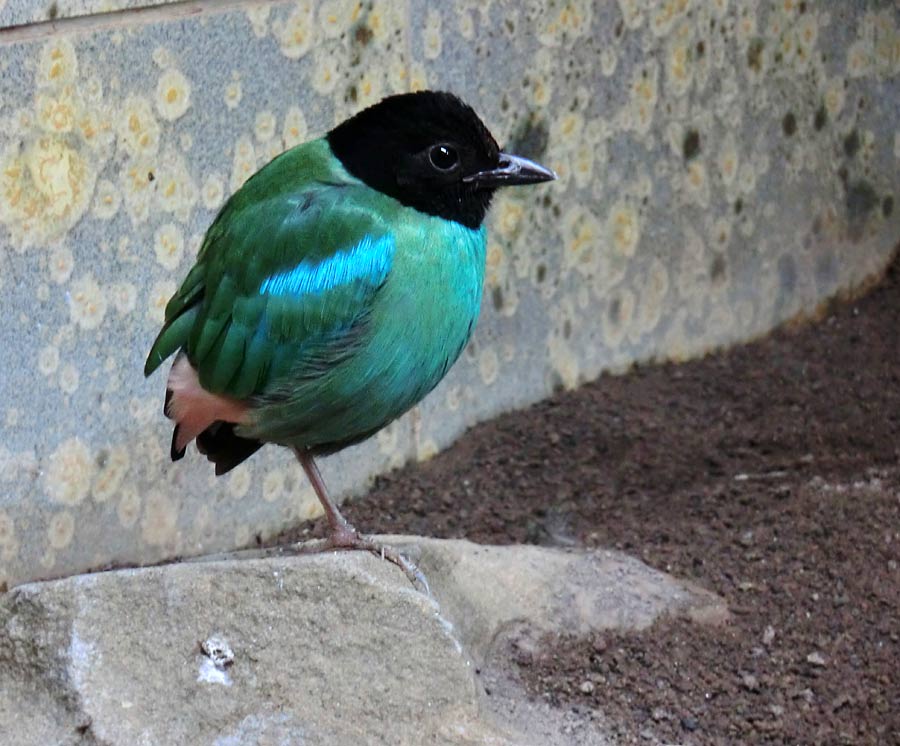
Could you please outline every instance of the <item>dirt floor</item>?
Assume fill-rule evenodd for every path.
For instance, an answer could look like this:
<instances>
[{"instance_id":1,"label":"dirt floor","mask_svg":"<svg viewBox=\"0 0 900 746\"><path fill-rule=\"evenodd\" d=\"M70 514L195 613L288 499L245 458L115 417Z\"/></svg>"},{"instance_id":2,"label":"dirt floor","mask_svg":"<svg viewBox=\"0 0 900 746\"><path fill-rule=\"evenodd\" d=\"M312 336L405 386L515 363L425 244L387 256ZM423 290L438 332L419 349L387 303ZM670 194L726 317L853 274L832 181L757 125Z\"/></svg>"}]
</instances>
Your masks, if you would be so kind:
<instances>
[{"instance_id":1,"label":"dirt floor","mask_svg":"<svg viewBox=\"0 0 900 746\"><path fill-rule=\"evenodd\" d=\"M692 580L726 598L733 620L719 629L668 621L638 635L599 634L589 639L546 639L539 655L523 654L518 662L523 680L533 696L576 711L599 709L622 726L622 743L725 744L900 744L900 262L896 262L883 283L861 300L835 307L820 323L779 332L762 341L687 364L646 367L622 377L610 377L470 430L453 448L429 461L380 478L369 495L346 507L348 518L366 530L467 538L484 543L530 542L551 545L620 548L671 574Z\"/></svg>"}]
</instances>

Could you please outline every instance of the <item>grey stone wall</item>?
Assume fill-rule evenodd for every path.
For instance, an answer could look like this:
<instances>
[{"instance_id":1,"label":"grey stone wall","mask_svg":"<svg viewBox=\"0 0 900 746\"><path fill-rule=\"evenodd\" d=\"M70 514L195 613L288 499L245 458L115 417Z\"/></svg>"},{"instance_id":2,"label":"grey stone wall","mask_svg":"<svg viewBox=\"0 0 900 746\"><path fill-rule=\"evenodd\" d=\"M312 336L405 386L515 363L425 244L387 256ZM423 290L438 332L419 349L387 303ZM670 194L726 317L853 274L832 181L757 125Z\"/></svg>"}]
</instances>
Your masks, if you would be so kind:
<instances>
[{"instance_id":1,"label":"grey stone wall","mask_svg":"<svg viewBox=\"0 0 900 746\"><path fill-rule=\"evenodd\" d=\"M219 481L196 453L175 466L168 461L169 424L162 416L163 373L145 382L140 370L168 298L187 269L222 200L268 159L389 93L425 87L453 89L477 108L498 138L556 168L559 182L503 195L493 209L484 307L480 327L460 363L423 405L369 442L324 462L325 478L339 494L359 491L373 473L434 454L474 422L643 359L684 358L762 334L783 320L812 312L828 297L860 285L883 269L900 234L900 110L900 10L884 2L729 2L725 0L479 2L199 2L139 11L100 1L57 4L55 22L0 31L0 400L0 579L13 583L115 563L134 563L237 546L318 513L312 493L287 454L271 447ZM0 0L0 23L9 25L46 19L44 5ZM123 7L119 14L65 17Z\"/></svg>"}]
</instances>

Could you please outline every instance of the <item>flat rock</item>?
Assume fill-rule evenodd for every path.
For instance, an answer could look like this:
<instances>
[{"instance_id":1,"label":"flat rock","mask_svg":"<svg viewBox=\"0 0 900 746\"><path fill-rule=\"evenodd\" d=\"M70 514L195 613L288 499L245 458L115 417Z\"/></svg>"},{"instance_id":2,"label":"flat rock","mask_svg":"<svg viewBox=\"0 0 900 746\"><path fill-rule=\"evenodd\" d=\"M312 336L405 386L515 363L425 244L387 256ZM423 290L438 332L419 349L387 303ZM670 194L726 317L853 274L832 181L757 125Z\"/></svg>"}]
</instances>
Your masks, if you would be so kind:
<instances>
[{"instance_id":1,"label":"flat rock","mask_svg":"<svg viewBox=\"0 0 900 746\"><path fill-rule=\"evenodd\" d=\"M684 614L700 621L716 621L727 613L717 598L614 552L573 552L527 546L485 547L466 542L389 537L417 560L431 583L433 598L416 591L397 568L369 554L341 553L298 556L272 553L103 573L17 587L0 600L0 742L22 744L278 744L508 744L607 744L600 718L595 729L573 729L547 706L529 702L504 666L502 642L512 634L579 633L601 628L643 628L662 614ZM489 697L482 682L491 680Z\"/></svg>"}]
</instances>

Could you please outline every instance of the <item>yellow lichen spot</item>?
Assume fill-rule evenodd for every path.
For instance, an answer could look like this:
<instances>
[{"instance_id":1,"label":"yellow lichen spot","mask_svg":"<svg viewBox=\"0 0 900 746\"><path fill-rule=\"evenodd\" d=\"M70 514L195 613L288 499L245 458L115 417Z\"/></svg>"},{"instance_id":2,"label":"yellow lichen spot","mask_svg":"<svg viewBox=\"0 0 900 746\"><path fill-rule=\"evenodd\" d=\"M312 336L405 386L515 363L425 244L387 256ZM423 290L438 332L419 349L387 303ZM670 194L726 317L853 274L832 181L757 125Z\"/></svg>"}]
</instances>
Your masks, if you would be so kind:
<instances>
[{"instance_id":1,"label":"yellow lichen spot","mask_svg":"<svg viewBox=\"0 0 900 746\"><path fill-rule=\"evenodd\" d=\"M70 295L70 319L83 329L89 330L97 328L103 320L107 309L107 297L91 274L86 274L74 283Z\"/></svg>"},{"instance_id":2,"label":"yellow lichen spot","mask_svg":"<svg viewBox=\"0 0 900 746\"><path fill-rule=\"evenodd\" d=\"M423 46L425 58L433 60L440 56L442 48L442 43L441 26L442 22L440 12L432 7L427 13L423 36Z\"/></svg>"},{"instance_id":3,"label":"yellow lichen spot","mask_svg":"<svg viewBox=\"0 0 900 746\"><path fill-rule=\"evenodd\" d=\"M286 113L282 136L286 148L293 147L304 142L307 138L308 130L306 120L302 110L297 106L291 106Z\"/></svg>"},{"instance_id":4,"label":"yellow lichen spot","mask_svg":"<svg viewBox=\"0 0 900 746\"><path fill-rule=\"evenodd\" d=\"M159 46L154 49L151 55L154 63L163 70L174 67L176 63L175 58L171 51L165 47Z\"/></svg>"},{"instance_id":5,"label":"yellow lichen spot","mask_svg":"<svg viewBox=\"0 0 900 746\"><path fill-rule=\"evenodd\" d=\"M230 472L227 479L227 489L233 499L240 499L246 496L252 483L252 464L245 462Z\"/></svg>"},{"instance_id":6,"label":"yellow lichen spot","mask_svg":"<svg viewBox=\"0 0 900 746\"><path fill-rule=\"evenodd\" d=\"M515 234L518 229L524 213L523 205L520 198L518 198L511 193L501 192L494 213L495 214L494 225L499 234L505 238L510 238Z\"/></svg>"},{"instance_id":7,"label":"yellow lichen spot","mask_svg":"<svg viewBox=\"0 0 900 746\"><path fill-rule=\"evenodd\" d=\"M692 40L688 34L682 34L669 46L667 58L667 80L670 88L676 96L682 96L689 90L693 79L692 51L693 47Z\"/></svg>"},{"instance_id":8,"label":"yellow lichen spot","mask_svg":"<svg viewBox=\"0 0 900 746\"><path fill-rule=\"evenodd\" d=\"M173 152L167 154L159 165L156 175L156 196L160 207L165 211L174 213L176 217L183 221L187 220L198 198L196 186L188 170L186 162L181 154Z\"/></svg>"},{"instance_id":9,"label":"yellow lichen spot","mask_svg":"<svg viewBox=\"0 0 900 746\"><path fill-rule=\"evenodd\" d=\"M455 412L459 410L461 402L461 388L457 385L448 387L445 398L447 409L452 412Z\"/></svg>"},{"instance_id":10,"label":"yellow lichen spot","mask_svg":"<svg viewBox=\"0 0 900 746\"><path fill-rule=\"evenodd\" d=\"M589 275L594 272L596 261L596 255L601 234L600 222L591 210L580 204L576 204L565 213L562 220L563 242L563 266L569 269L573 268L582 274Z\"/></svg>"},{"instance_id":11,"label":"yellow lichen spot","mask_svg":"<svg viewBox=\"0 0 900 746\"><path fill-rule=\"evenodd\" d=\"M557 145L568 148L572 147L580 140L584 126L584 120L581 114L577 112L568 112L555 119L551 127L550 141Z\"/></svg>"},{"instance_id":12,"label":"yellow lichen spot","mask_svg":"<svg viewBox=\"0 0 900 746\"><path fill-rule=\"evenodd\" d=\"M572 167L572 171L576 184L581 188L587 187L591 182L593 175L595 155L595 147L587 143L581 143L575 150L573 154Z\"/></svg>"},{"instance_id":13,"label":"yellow lichen spot","mask_svg":"<svg viewBox=\"0 0 900 746\"><path fill-rule=\"evenodd\" d=\"M235 143L235 150L230 183L232 193L238 190L243 184L256 170L256 155L253 143L249 137L243 136Z\"/></svg>"},{"instance_id":14,"label":"yellow lichen spot","mask_svg":"<svg viewBox=\"0 0 900 746\"><path fill-rule=\"evenodd\" d=\"M122 489L122 494L117 507L117 515L121 526L126 529L131 529L136 523L141 511L141 503L139 495L135 487L131 485L129 485Z\"/></svg>"},{"instance_id":15,"label":"yellow lichen spot","mask_svg":"<svg viewBox=\"0 0 900 746\"><path fill-rule=\"evenodd\" d=\"M299 493L297 497L297 503L299 507L298 516L301 520L315 520L324 514L323 508L312 489L308 487L304 487Z\"/></svg>"},{"instance_id":16,"label":"yellow lichen spot","mask_svg":"<svg viewBox=\"0 0 900 746\"><path fill-rule=\"evenodd\" d=\"M120 147L132 158L144 157L149 158L156 154L159 146L160 128L148 99L142 96L132 95L125 99L122 108L122 114L118 121L117 129Z\"/></svg>"},{"instance_id":17,"label":"yellow lichen spot","mask_svg":"<svg viewBox=\"0 0 900 746\"><path fill-rule=\"evenodd\" d=\"M224 199L224 184L221 178L216 174L210 174L207 178L203 185L201 192L204 206L210 210L215 210L221 205Z\"/></svg>"},{"instance_id":18,"label":"yellow lichen spot","mask_svg":"<svg viewBox=\"0 0 900 746\"><path fill-rule=\"evenodd\" d=\"M418 63L414 63L410 65L409 86L409 92L416 92L428 89L428 74L424 65Z\"/></svg>"},{"instance_id":19,"label":"yellow lichen spot","mask_svg":"<svg viewBox=\"0 0 900 746\"><path fill-rule=\"evenodd\" d=\"M76 53L73 44L68 38L58 37L44 45L40 54L36 79L37 85L57 85L72 81L78 76L78 63Z\"/></svg>"},{"instance_id":20,"label":"yellow lichen spot","mask_svg":"<svg viewBox=\"0 0 900 746\"><path fill-rule=\"evenodd\" d=\"M155 323L162 323L164 319L164 314L165 308L169 300L174 294L177 288L175 282L171 280L164 280L154 284L150 291L148 302L148 315L151 321Z\"/></svg>"},{"instance_id":21,"label":"yellow lichen spot","mask_svg":"<svg viewBox=\"0 0 900 746\"><path fill-rule=\"evenodd\" d=\"M612 246L619 255L627 257L633 256L640 239L640 227L638 215L630 205L618 201L612 208L607 219L607 233Z\"/></svg>"},{"instance_id":22,"label":"yellow lichen spot","mask_svg":"<svg viewBox=\"0 0 900 746\"><path fill-rule=\"evenodd\" d=\"M500 283L501 279L500 274L500 270L504 263L503 248L493 240L489 239L486 254L486 272L485 281L488 286L494 286Z\"/></svg>"},{"instance_id":23,"label":"yellow lichen spot","mask_svg":"<svg viewBox=\"0 0 900 746\"><path fill-rule=\"evenodd\" d=\"M261 143L265 143L273 138L276 130L276 120L274 115L270 110L260 112L256 115L254 131L257 141Z\"/></svg>"},{"instance_id":24,"label":"yellow lichen spot","mask_svg":"<svg viewBox=\"0 0 900 746\"><path fill-rule=\"evenodd\" d=\"M618 0L618 4L626 27L632 30L639 28L643 22L644 18L644 4L643 0Z\"/></svg>"},{"instance_id":25,"label":"yellow lichen spot","mask_svg":"<svg viewBox=\"0 0 900 746\"><path fill-rule=\"evenodd\" d=\"M245 12L253 30L254 36L259 39L264 38L268 32L268 21L271 8L268 4L246 8Z\"/></svg>"},{"instance_id":26,"label":"yellow lichen spot","mask_svg":"<svg viewBox=\"0 0 900 746\"><path fill-rule=\"evenodd\" d=\"M275 469L267 470L262 482L262 495L264 500L268 502L274 502L283 499L286 493L285 480L285 474L282 469L276 468Z\"/></svg>"},{"instance_id":27,"label":"yellow lichen spot","mask_svg":"<svg viewBox=\"0 0 900 746\"><path fill-rule=\"evenodd\" d=\"M439 451L437 444L433 438L427 437L421 440L417 445L416 456L417 461L422 462L427 461L434 457Z\"/></svg>"},{"instance_id":28,"label":"yellow lichen spot","mask_svg":"<svg viewBox=\"0 0 900 746\"><path fill-rule=\"evenodd\" d=\"M731 186L735 181L739 168L740 163L736 140L733 133L728 133L725 138L717 162L720 177L726 186Z\"/></svg>"},{"instance_id":29,"label":"yellow lichen spot","mask_svg":"<svg viewBox=\"0 0 900 746\"><path fill-rule=\"evenodd\" d=\"M64 140L49 135L36 139L23 152L17 144L11 145L0 158L0 223L5 223L13 236L13 245L22 250L32 244L55 239L80 218L88 204L96 175L90 163Z\"/></svg>"},{"instance_id":30,"label":"yellow lichen spot","mask_svg":"<svg viewBox=\"0 0 900 746\"><path fill-rule=\"evenodd\" d=\"M811 13L806 13L798 21L796 27L796 32L799 49L802 49L807 56L817 43L819 30L817 17Z\"/></svg>"},{"instance_id":31,"label":"yellow lichen spot","mask_svg":"<svg viewBox=\"0 0 900 746\"><path fill-rule=\"evenodd\" d=\"M652 61L644 68L636 71L632 80L630 92L630 100L623 123L626 128L633 130L642 135L646 135L649 131L652 123L658 96L658 64Z\"/></svg>"},{"instance_id":32,"label":"yellow lichen spot","mask_svg":"<svg viewBox=\"0 0 900 746\"><path fill-rule=\"evenodd\" d=\"M76 103L73 98L71 87L67 86L56 93L39 93L35 99L36 118L39 126L47 132L62 134L71 132L75 126L76 114Z\"/></svg>"},{"instance_id":33,"label":"yellow lichen spot","mask_svg":"<svg viewBox=\"0 0 900 746\"><path fill-rule=\"evenodd\" d=\"M174 121L182 116L190 106L191 92L191 86L187 78L179 71L175 69L166 69L161 76L156 87L156 108L159 116L168 121Z\"/></svg>"},{"instance_id":34,"label":"yellow lichen spot","mask_svg":"<svg viewBox=\"0 0 900 746\"><path fill-rule=\"evenodd\" d=\"M661 319L663 310L663 302L669 288L669 276L665 265L658 258L654 258L648 270L645 274L644 285L640 297L640 302L638 308L638 320L641 333L646 333L654 329Z\"/></svg>"},{"instance_id":35,"label":"yellow lichen spot","mask_svg":"<svg viewBox=\"0 0 900 746\"><path fill-rule=\"evenodd\" d=\"M828 114L831 119L835 119L843 109L845 102L845 87L842 79L838 78L829 82L826 87L824 97L824 103Z\"/></svg>"},{"instance_id":36,"label":"yellow lichen spot","mask_svg":"<svg viewBox=\"0 0 900 746\"><path fill-rule=\"evenodd\" d=\"M60 356L58 347L52 344L43 347L38 354L38 370L45 376L52 375L58 369Z\"/></svg>"},{"instance_id":37,"label":"yellow lichen spot","mask_svg":"<svg viewBox=\"0 0 900 746\"><path fill-rule=\"evenodd\" d=\"M61 550L67 547L71 542L74 535L75 521L71 513L67 511L62 511L54 515L49 522L47 533L48 541L51 547L55 550Z\"/></svg>"},{"instance_id":38,"label":"yellow lichen spot","mask_svg":"<svg viewBox=\"0 0 900 746\"><path fill-rule=\"evenodd\" d=\"M74 394L78 388L80 380L80 373L73 364L69 363L62 367L59 377L59 385L61 390L68 395Z\"/></svg>"},{"instance_id":39,"label":"yellow lichen spot","mask_svg":"<svg viewBox=\"0 0 900 746\"><path fill-rule=\"evenodd\" d=\"M113 284L110 289L110 298L113 308L121 315L126 315L132 312L136 306L137 290L134 284L127 282Z\"/></svg>"},{"instance_id":40,"label":"yellow lichen spot","mask_svg":"<svg viewBox=\"0 0 900 746\"><path fill-rule=\"evenodd\" d=\"M552 331L548 339L548 349L550 364L557 375L564 388L571 391L578 385L580 373L580 367L578 358L561 334Z\"/></svg>"},{"instance_id":41,"label":"yellow lichen spot","mask_svg":"<svg viewBox=\"0 0 900 746\"><path fill-rule=\"evenodd\" d=\"M236 79L229 83L226 87L224 95L224 101L227 108L232 110L237 108L241 101L242 97L242 86L240 80Z\"/></svg>"},{"instance_id":42,"label":"yellow lichen spot","mask_svg":"<svg viewBox=\"0 0 900 746\"><path fill-rule=\"evenodd\" d=\"M870 73L872 65L872 45L871 40L863 38L856 41L850 45L847 51L847 60L846 65L848 73L852 77L863 77Z\"/></svg>"},{"instance_id":43,"label":"yellow lichen spot","mask_svg":"<svg viewBox=\"0 0 900 746\"><path fill-rule=\"evenodd\" d=\"M69 505L77 505L87 497L94 474L95 465L87 447L81 439L75 436L61 443L49 457L44 470L44 483L50 497L57 502Z\"/></svg>"},{"instance_id":44,"label":"yellow lichen spot","mask_svg":"<svg viewBox=\"0 0 900 746\"><path fill-rule=\"evenodd\" d=\"M366 108L380 100L383 95L382 78L367 72L362 75L357 84L357 103L360 108Z\"/></svg>"},{"instance_id":45,"label":"yellow lichen spot","mask_svg":"<svg viewBox=\"0 0 900 746\"><path fill-rule=\"evenodd\" d=\"M126 209L134 225L144 222L149 217L151 200L153 192L152 187L156 180L155 164L148 160L142 159L130 163L120 173L121 187Z\"/></svg>"},{"instance_id":46,"label":"yellow lichen spot","mask_svg":"<svg viewBox=\"0 0 900 746\"><path fill-rule=\"evenodd\" d=\"M70 249L64 246L59 246L54 249L49 258L48 266L50 277L55 283L60 284L67 282L71 275L74 268L74 258Z\"/></svg>"},{"instance_id":47,"label":"yellow lichen spot","mask_svg":"<svg viewBox=\"0 0 900 746\"><path fill-rule=\"evenodd\" d=\"M464 38L470 41L474 39L475 33L475 24L471 13L468 9L460 7L457 11L458 30L460 35Z\"/></svg>"},{"instance_id":48,"label":"yellow lichen spot","mask_svg":"<svg viewBox=\"0 0 900 746\"><path fill-rule=\"evenodd\" d=\"M613 48L606 47L600 51L600 68L601 72L604 77L611 77L614 73L617 67L618 61L618 56Z\"/></svg>"},{"instance_id":49,"label":"yellow lichen spot","mask_svg":"<svg viewBox=\"0 0 900 746\"><path fill-rule=\"evenodd\" d=\"M348 2L345 0L324 0L320 6L318 14L318 20L324 34L327 38L338 38L345 31L350 20L347 13L347 8Z\"/></svg>"},{"instance_id":50,"label":"yellow lichen spot","mask_svg":"<svg viewBox=\"0 0 900 746\"><path fill-rule=\"evenodd\" d=\"M144 542L152 546L160 546L174 542L178 516L178 507L168 496L158 491L151 491L147 498L141 522L141 534Z\"/></svg>"},{"instance_id":51,"label":"yellow lichen spot","mask_svg":"<svg viewBox=\"0 0 900 746\"><path fill-rule=\"evenodd\" d=\"M487 347L479 353L478 364L479 375L486 386L490 386L496 381L499 371L499 359L496 350L492 347Z\"/></svg>"},{"instance_id":52,"label":"yellow lichen spot","mask_svg":"<svg viewBox=\"0 0 900 746\"><path fill-rule=\"evenodd\" d=\"M109 220L117 213L121 203L121 195L119 191L113 183L106 179L102 179L97 182L94 205L92 212L98 218L104 220Z\"/></svg>"},{"instance_id":53,"label":"yellow lichen spot","mask_svg":"<svg viewBox=\"0 0 900 746\"><path fill-rule=\"evenodd\" d=\"M709 202L710 190L705 165L697 160L693 160L688 166L684 182L688 193L693 196L696 203L702 206L707 206Z\"/></svg>"},{"instance_id":54,"label":"yellow lichen spot","mask_svg":"<svg viewBox=\"0 0 900 746\"><path fill-rule=\"evenodd\" d=\"M58 216L71 209L83 189L82 179L86 168L81 156L62 142L51 138L41 138L29 153L28 164L32 179L39 192L46 198L48 211Z\"/></svg>"},{"instance_id":55,"label":"yellow lichen spot","mask_svg":"<svg viewBox=\"0 0 900 746\"><path fill-rule=\"evenodd\" d=\"M548 105L552 97L552 86L547 78L542 73L534 73L529 76L528 82L529 86L528 91L530 100L533 105L537 107L544 107Z\"/></svg>"},{"instance_id":56,"label":"yellow lichen spot","mask_svg":"<svg viewBox=\"0 0 900 746\"><path fill-rule=\"evenodd\" d=\"M311 82L313 89L318 93L322 95L328 95L333 92L337 84L339 77L339 73L337 65L337 60L333 54L324 51L316 55L316 63Z\"/></svg>"},{"instance_id":57,"label":"yellow lichen spot","mask_svg":"<svg viewBox=\"0 0 900 746\"><path fill-rule=\"evenodd\" d=\"M298 59L304 56L310 49L314 40L314 34L315 28L313 3L309 0L303 0L297 4L285 22L276 33L282 53L290 59Z\"/></svg>"},{"instance_id":58,"label":"yellow lichen spot","mask_svg":"<svg viewBox=\"0 0 900 746\"><path fill-rule=\"evenodd\" d=\"M181 262L184 251L184 239L182 231L174 223L168 223L161 226L155 233L155 255L159 264L170 271L177 268Z\"/></svg>"},{"instance_id":59,"label":"yellow lichen spot","mask_svg":"<svg viewBox=\"0 0 900 746\"><path fill-rule=\"evenodd\" d=\"M650 26L653 32L657 36L665 36L679 19L687 13L690 4L689 0L663 0L655 5L657 6L655 11L651 17Z\"/></svg>"}]
</instances>

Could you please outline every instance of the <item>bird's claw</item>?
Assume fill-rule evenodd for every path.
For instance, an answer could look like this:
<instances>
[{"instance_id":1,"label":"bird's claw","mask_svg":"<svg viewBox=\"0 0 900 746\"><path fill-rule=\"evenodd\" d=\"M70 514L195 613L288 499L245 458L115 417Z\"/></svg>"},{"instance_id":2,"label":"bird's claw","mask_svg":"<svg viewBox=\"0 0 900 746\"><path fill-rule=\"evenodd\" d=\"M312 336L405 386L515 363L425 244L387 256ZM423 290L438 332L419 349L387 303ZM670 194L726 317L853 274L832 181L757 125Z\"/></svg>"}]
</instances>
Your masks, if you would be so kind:
<instances>
[{"instance_id":1,"label":"bird's claw","mask_svg":"<svg viewBox=\"0 0 900 746\"><path fill-rule=\"evenodd\" d=\"M431 598L430 586L424 573L407 557L392 547L378 543L367 537L360 534L352 527L348 526L331 533L326 539L314 542L309 542L296 545L297 552L305 554L316 553L337 550L350 550L367 551L384 560L391 562L401 569L415 589Z\"/></svg>"}]
</instances>

